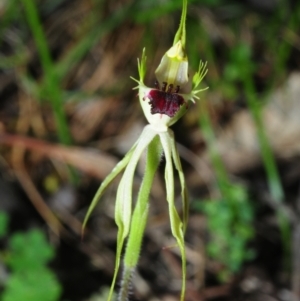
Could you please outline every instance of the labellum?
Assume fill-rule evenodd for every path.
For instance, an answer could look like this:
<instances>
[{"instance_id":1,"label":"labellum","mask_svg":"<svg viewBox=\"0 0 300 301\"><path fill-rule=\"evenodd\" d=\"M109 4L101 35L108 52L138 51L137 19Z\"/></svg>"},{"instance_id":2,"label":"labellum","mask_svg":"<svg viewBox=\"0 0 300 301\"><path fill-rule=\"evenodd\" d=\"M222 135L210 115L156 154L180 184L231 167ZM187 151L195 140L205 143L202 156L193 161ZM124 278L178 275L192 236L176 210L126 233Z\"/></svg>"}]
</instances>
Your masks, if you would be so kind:
<instances>
[{"instance_id":1,"label":"labellum","mask_svg":"<svg viewBox=\"0 0 300 301\"><path fill-rule=\"evenodd\" d=\"M148 96L149 100L149 104L151 105L151 114L165 114L169 116L170 117L174 117L174 116L178 111L179 110L181 105L185 104L185 100L182 96L178 94L180 88L178 85L173 93L173 84L169 84L167 91L166 90L167 83L165 82L164 82L161 90L157 89L154 89L149 92ZM159 88L158 82L157 81L155 85Z\"/></svg>"}]
</instances>

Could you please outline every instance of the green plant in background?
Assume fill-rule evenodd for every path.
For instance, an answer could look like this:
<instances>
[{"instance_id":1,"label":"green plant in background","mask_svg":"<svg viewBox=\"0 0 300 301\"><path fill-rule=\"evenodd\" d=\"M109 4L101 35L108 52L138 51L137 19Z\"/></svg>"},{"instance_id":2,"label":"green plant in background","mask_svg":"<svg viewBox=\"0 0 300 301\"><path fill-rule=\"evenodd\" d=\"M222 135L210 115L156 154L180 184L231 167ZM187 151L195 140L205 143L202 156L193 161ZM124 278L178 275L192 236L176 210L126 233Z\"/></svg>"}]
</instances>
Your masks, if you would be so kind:
<instances>
[{"instance_id":1,"label":"green plant in background","mask_svg":"<svg viewBox=\"0 0 300 301\"><path fill-rule=\"evenodd\" d=\"M36 44L41 63L44 73L45 78L44 78L46 93L48 99L52 107L54 114L58 132L59 138L62 143L67 145L71 144L71 137L67 122L67 121L63 106L62 90L59 83L59 80L55 71L53 62L51 56L47 41L39 17L37 8L33 0L25 0L27 1L22 1L25 9L25 13Z\"/></svg>"},{"instance_id":2,"label":"green plant in background","mask_svg":"<svg viewBox=\"0 0 300 301\"><path fill-rule=\"evenodd\" d=\"M172 46L163 57L155 72L156 78L155 89L145 86L144 81L146 70L146 58L144 50L140 62L138 59L138 66L139 80L134 79L138 84L140 104L149 123L144 129L138 140L131 149L112 171L102 183L91 204L84 221L83 226L84 228L89 217L105 190L114 178L125 169L117 191L115 211L115 219L118 229L116 263L115 271L108 300L111 300L120 264L124 243L127 238L127 244L125 252L123 274L119 296L120 301L128 300L129 290L133 275L137 265L148 214L149 202L149 196L154 176L159 164L162 152L163 152L166 160L165 176L167 199L172 233L177 242L182 257L182 287L180 300L184 301L185 291L186 265L184 238L184 233L186 228L188 211L188 202L186 185L173 132L169 127L185 114L188 108L189 102L199 98L198 93L203 90L198 88L207 71L206 64L200 62L199 69L192 79L192 88L189 88L188 71L188 59L185 51L186 47L186 33L185 28L187 8L187 0L183 0L183 5L181 21ZM135 207L132 214L132 188L135 169L142 153L147 149L147 158L144 177L138 195ZM177 211L174 198L174 177L173 162L179 174L183 211L182 221ZM180 89L185 92L180 94Z\"/></svg>"},{"instance_id":3,"label":"green plant in background","mask_svg":"<svg viewBox=\"0 0 300 301\"><path fill-rule=\"evenodd\" d=\"M25 72L18 75L25 89L37 99L44 99L50 103L54 117L59 140L63 144L68 145L72 145L72 139L69 128L66 114L64 110L64 105L70 97L71 92L67 93L64 90L61 83L73 66L80 61L101 38L108 32L114 29L129 14L130 5L125 5L108 18L102 21L101 26L96 25L97 16L92 11L88 23L92 28L66 55L57 62L52 59L51 52L39 15L38 8L36 1L32 0L22 1L27 22L31 30L36 46L44 76L42 82L37 82L30 77L30 75ZM22 50L12 57L2 61L0 56L0 65L7 67L11 65L18 65L26 61L25 46L21 45ZM73 184L77 184L78 180L78 176L73 168L69 167L70 174L70 179ZM16 5L12 3L9 5L8 10L13 12ZM83 94L77 93L75 98L82 98Z\"/></svg>"},{"instance_id":4,"label":"green plant in background","mask_svg":"<svg viewBox=\"0 0 300 301\"><path fill-rule=\"evenodd\" d=\"M300 6L296 5L295 10L289 13L284 1L279 2L280 7L268 23L259 25L260 32L266 32L264 37L267 48L272 55L272 66L274 70L268 80L266 88L264 92L259 94L256 90L256 85L254 79L259 65L254 63L251 46L248 43L237 40L228 50L224 49L224 54L226 58L226 62L223 73L213 64L218 62L216 55L215 50L212 46L211 40L203 28L200 29L202 47L211 63L210 74L215 76L209 81L214 91L218 90L229 99L235 99L240 93L237 88L237 83L241 85L243 94L254 122L263 163L265 170L271 198L278 209L276 213L280 230L285 253L284 264L285 268L289 269L290 263L291 239L291 230L288 216L281 210L281 206L284 201L284 192L274 156L268 138L266 134L262 117L262 112L267 99L278 80L284 76L287 61L292 48L291 44L274 38L278 32L282 32L282 24L286 24L286 32L296 32L298 27L298 18ZM211 153L212 152L214 141L211 122L207 113L207 107L201 109L201 119L200 124L202 131L205 131L205 123L209 133L205 136L206 140ZM223 168L220 158L213 163L214 170L218 175ZM226 188L223 192L218 184L223 198L226 198ZM228 26L229 30L234 30L234 26ZM236 36L240 36L241 32L236 32ZM274 49L279 50L274 53Z\"/></svg>"},{"instance_id":5,"label":"green plant in background","mask_svg":"<svg viewBox=\"0 0 300 301\"><path fill-rule=\"evenodd\" d=\"M207 225L210 235L210 239L206 246L207 255L223 265L218 274L219 278L222 282L229 280L232 275L240 270L244 262L253 258L255 254L253 250L249 249L248 244L253 237L254 233L253 226L253 209L248 198L247 192L243 186L231 183L223 192L221 199L212 199L195 203L194 207L204 212L207 218Z\"/></svg>"},{"instance_id":6,"label":"green plant in background","mask_svg":"<svg viewBox=\"0 0 300 301\"><path fill-rule=\"evenodd\" d=\"M271 147L265 132L262 115L262 107L259 102L255 89L253 78L246 70L242 71L241 76L248 105L249 108L256 126L257 134L261 152L263 163L266 171L268 183L270 191L272 198L277 204L281 204L285 199L284 192L277 167L273 152L272 153ZM290 250L291 235L290 230L289 220L285 213L278 210L277 215L282 238L283 245L285 250L286 256L289 256ZM250 56L251 52L245 52L243 56L240 56L240 61L242 64L247 61L250 61Z\"/></svg>"},{"instance_id":7,"label":"green plant in background","mask_svg":"<svg viewBox=\"0 0 300 301\"><path fill-rule=\"evenodd\" d=\"M231 186L227 187L225 192L223 198L215 200L211 200L204 203L203 210L207 217L207 224L210 231L211 239L207 246L208 255L217 260L225 266L218 275L222 281L227 281L233 273L238 272L245 261L253 259L254 253L248 246L249 240L253 238L254 232L252 224L253 222L253 209L249 201L245 188L236 184L231 184Z\"/></svg>"},{"instance_id":8,"label":"green plant in background","mask_svg":"<svg viewBox=\"0 0 300 301\"><path fill-rule=\"evenodd\" d=\"M53 272L47 267L47 263L55 256L54 249L47 242L44 233L36 228L27 232L14 234L8 238L8 244L7 249L1 250L0 255L1 260L9 270L9 274L4 283L0 283L0 285L3 289L3 293L0 296L0 301L14 301L18 300L27 301L58 301L61 293L61 287ZM0 239L6 238L8 221L8 216L0 211Z\"/></svg>"},{"instance_id":9,"label":"green plant in background","mask_svg":"<svg viewBox=\"0 0 300 301\"><path fill-rule=\"evenodd\" d=\"M201 101L200 106L200 126L207 144L210 157L216 176L216 183L219 190L220 197L218 199L201 202L197 202L195 207L203 210L207 217L207 223L211 238L207 246L208 255L223 264L224 267L219 274L220 281L227 281L234 273L239 271L244 261L251 259L254 254L252 250L248 249L248 244L254 234L253 227L253 209L249 200L246 189L242 186L236 183L232 183L225 169L224 165L216 147L214 134L206 103Z\"/></svg>"},{"instance_id":10,"label":"green plant in background","mask_svg":"<svg viewBox=\"0 0 300 301\"><path fill-rule=\"evenodd\" d=\"M284 200L284 193L279 174L274 156L265 131L262 116L263 103L264 105L266 99L259 99L255 90L255 84L253 78L254 71L256 69L251 60L251 50L250 46L244 43L239 43L229 54L229 60L224 71L224 76L233 83L239 81L242 83L244 92L250 112L253 118L255 124L263 162L265 168L271 197L278 204L282 204ZM283 244L285 251L285 256L289 258L291 237L289 220L285 213L279 210L278 209L277 214ZM265 94L268 95L269 91Z\"/></svg>"}]
</instances>

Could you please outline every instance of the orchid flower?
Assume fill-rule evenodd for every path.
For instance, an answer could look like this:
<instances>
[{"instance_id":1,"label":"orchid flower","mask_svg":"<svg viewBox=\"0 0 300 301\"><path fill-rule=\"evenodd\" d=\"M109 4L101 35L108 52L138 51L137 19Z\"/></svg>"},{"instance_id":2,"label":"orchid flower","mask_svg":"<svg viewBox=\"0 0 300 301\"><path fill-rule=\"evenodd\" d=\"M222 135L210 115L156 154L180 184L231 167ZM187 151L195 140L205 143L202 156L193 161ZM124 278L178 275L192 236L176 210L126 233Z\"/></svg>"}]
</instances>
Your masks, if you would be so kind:
<instances>
[{"instance_id":1,"label":"orchid flower","mask_svg":"<svg viewBox=\"0 0 300 301\"><path fill-rule=\"evenodd\" d=\"M166 194L170 219L171 231L180 250L182 262L182 276L181 301L183 301L185 293L186 261L184 235L186 229L188 213L188 200L186 184L173 132L169 127L185 114L189 107L189 103L199 99L198 93L206 89L199 89L199 85L207 72L206 64L200 62L199 69L192 78L192 83L189 83L188 72L188 60L185 50L186 37L185 30L185 23L187 8L187 0L183 0L183 7L181 21L172 46L163 57L155 72L156 80L153 88L147 87L144 83L146 71L146 57L144 48L140 61L138 58L138 67L139 79L132 79L138 83L139 100L145 116L148 122L137 141L101 184L87 212L83 225L84 228L88 219L109 184L124 170L122 177L117 190L115 210L115 221L118 227L117 247L116 254L115 270L108 300L112 299L115 284L121 261L122 254L126 239L127 243L123 261L123 275L118 300L123 301L127 300L131 281L137 265L148 214L150 192L155 173L159 165L162 153L164 154L166 163L165 172ZM136 167L143 151L147 151L147 157L144 177L141 184L133 212L132 211L132 197L133 181ZM176 208L174 200L174 174L173 163L178 173L181 186L182 208L182 219ZM180 93L181 89L186 93Z\"/></svg>"}]
</instances>

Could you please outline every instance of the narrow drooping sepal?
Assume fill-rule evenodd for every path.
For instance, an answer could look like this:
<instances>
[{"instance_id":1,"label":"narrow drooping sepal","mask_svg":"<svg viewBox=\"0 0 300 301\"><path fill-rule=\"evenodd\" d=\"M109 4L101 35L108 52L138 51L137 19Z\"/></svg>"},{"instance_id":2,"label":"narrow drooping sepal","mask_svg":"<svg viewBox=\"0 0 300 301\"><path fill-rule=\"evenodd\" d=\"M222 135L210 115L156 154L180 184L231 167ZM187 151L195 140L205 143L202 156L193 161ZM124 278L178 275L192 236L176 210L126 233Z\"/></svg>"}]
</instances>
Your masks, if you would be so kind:
<instances>
[{"instance_id":1,"label":"narrow drooping sepal","mask_svg":"<svg viewBox=\"0 0 300 301\"><path fill-rule=\"evenodd\" d=\"M124 157L114 168L111 172L104 180L97 191L90 205L86 214L83 223L82 230L83 232L89 219L91 214L97 205L101 197L105 191L111 183L123 170L127 165L130 160L138 142L138 140L127 153Z\"/></svg>"},{"instance_id":2,"label":"narrow drooping sepal","mask_svg":"<svg viewBox=\"0 0 300 301\"><path fill-rule=\"evenodd\" d=\"M117 275L119 270L121 257L124 244L125 240L128 235L131 223L132 213L132 190L134 174L137 164L143 152L149 144L157 134L151 126L146 126L143 131L138 141L125 170L119 185L117 193L115 211L115 221L118 227L117 250L115 266L115 270L112 283L110 290L109 297L108 301L110 301L112 296L116 280Z\"/></svg>"},{"instance_id":3,"label":"narrow drooping sepal","mask_svg":"<svg viewBox=\"0 0 300 301\"><path fill-rule=\"evenodd\" d=\"M180 218L175 205L174 194L174 177L172 157L172 143L168 132L159 133L166 161L165 177L167 197L172 235L174 236L176 240L180 250L182 262L182 283L181 296L180 300L184 301L186 282L186 258L184 238L184 233L183 224Z\"/></svg>"},{"instance_id":4,"label":"narrow drooping sepal","mask_svg":"<svg viewBox=\"0 0 300 301\"><path fill-rule=\"evenodd\" d=\"M135 148L126 168L121 180L118 188L117 195L115 211L115 219L118 226L124 226L124 238L128 235L131 220L132 200L132 192L133 180L136 166L143 152L148 146L149 144L157 134L152 128L151 126L146 126L143 131Z\"/></svg>"},{"instance_id":5,"label":"narrow drooping sepal","mask_svg":"<svg viewBox=\"0 0 300 301\"><path fill-rule=\"evenodd\" d=\"M185 233L187 226L188 217L189 209L189 202L187 188L184 173L182 168L180 159L173 131L170 129L168 130L171 144L172 157L174 162L174 164L178 172L181 186L182 207L183 215L183 229L184 233Z\"/></svg>"},{"instance_id":6,"label":"narrow drooping sepal","mask_svg":"<svg viewBox=\"0 0 300 301\"><path fill-rule=\"evenodd\" d=\"M121 284L119 301L129 300L124 297L129 290L130 283L134 275L133 274L137 265L143 237L146 225L148 214L150 192L155 174L159 164L162 150L158 137L155 137L149 144L147 152L147 157L144 177L139 192L136 204L133 214L124 259L124 266L123 279Z\"/></svg>"}]
</instances>

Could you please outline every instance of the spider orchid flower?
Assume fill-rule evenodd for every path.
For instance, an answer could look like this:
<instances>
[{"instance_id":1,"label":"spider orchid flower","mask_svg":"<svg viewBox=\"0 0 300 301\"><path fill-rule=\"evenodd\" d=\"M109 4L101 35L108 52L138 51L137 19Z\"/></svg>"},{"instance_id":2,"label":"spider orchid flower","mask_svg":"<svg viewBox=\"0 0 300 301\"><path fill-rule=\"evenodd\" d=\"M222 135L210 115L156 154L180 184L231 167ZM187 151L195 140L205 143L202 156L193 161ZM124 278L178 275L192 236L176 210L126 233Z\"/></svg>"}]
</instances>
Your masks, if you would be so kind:
<instances>
[{"instance_id":1,"label":"spider orchid flower","mask_svg":"<svg viewBox=\"0 0 300 301\"><path fill-rule=\"evenodd\" d=\"M188 77L188 61L185 51L185 20L187 5L187 1L183 0L183 10L180 25L172 46L163 57L155 72L156 80L153 88L148 87L143 83L146 72L146 57L144 49L141 60L138 59L138 67L139 79L133 79L138 83L139 99L145 116L148 122L137 141L101 184L88 210L83 224L84 228L90 215L109 184L115 179L117 175L124 171L117 190L115 210L115 221L118 227L118 231L115 270L108 300L112 299L115 284L125 243L127 241L123 262L123 275L118 300L123 301L128 300L129 289L135 269L137 265L148 214L150 192L155 173L159 165L162 153L164 154L166 163L165 171L166 197L169 211L171 230L180 250L182 261L182 284L180 301L184 301L186 270L186 260L184 238L188 214L188 198L185 180L173 132L169 127L185 114L189 107L189 102L195 102L200 91L199 86L207 71L206 64L200 63L198 72L194 76L190 85ZM136 167L143 151L147 151L147 157L144 175L133 211L132 199L133 181ZM174 173L173 164L178 173L181 186L182 206L182 219L176 208L174 198ZM185 92L180 94L181 89Z\"/></svg>"}]
</instances>

